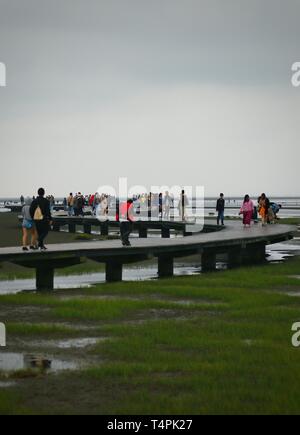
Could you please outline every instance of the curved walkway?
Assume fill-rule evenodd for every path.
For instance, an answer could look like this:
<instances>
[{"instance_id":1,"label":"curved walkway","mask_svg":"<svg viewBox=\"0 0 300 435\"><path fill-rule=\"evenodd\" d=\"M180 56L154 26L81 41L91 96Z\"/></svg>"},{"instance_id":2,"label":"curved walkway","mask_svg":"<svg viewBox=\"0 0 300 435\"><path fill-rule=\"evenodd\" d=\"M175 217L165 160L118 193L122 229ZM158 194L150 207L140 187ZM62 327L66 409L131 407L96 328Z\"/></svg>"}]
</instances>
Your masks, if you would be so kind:
<instances>
[{"instance_id":1,"label":"curved walkway","mask_svg":"<svg viewBox=\"0 0 300 435\"><path fill-rule=\"evenodd\" d=\"M271 225L264 227L258 225L248 229L241 228L241 222L229 222L223 230L180 238L168 239L159 238L143 239L132 239L132 248L122 248L120 241L82 242L77 243L48 245L48 251L43 253L37 252L23 253L20 248L0 248L0 262L6 261L36 269L37 283L37 290L53 289L54 269L81 263L82 256L106 264L106 275L108 283L122 280L122 265L158 257L158 277L169 277L173 275L174 258L197 254L201 255L202 270L207 271L215 269L217 254L222 253L228 254L229 265L234 266L257 263L265 260L265 246L291 239L296 229L294 226L278 225Z\"/></svg>"}]
</instances>

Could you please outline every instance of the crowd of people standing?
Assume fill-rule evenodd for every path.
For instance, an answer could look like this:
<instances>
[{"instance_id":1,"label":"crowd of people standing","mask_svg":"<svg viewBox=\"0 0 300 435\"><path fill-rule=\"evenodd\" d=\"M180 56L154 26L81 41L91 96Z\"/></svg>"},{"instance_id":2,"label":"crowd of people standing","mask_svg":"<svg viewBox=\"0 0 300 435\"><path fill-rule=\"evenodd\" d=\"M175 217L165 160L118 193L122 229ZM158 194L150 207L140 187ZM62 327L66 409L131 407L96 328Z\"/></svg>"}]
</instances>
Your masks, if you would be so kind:
<instances>
[{"instance_id":1,"label":"crowd of people standing","mask_svg":"<svg viewBox=\"0 0 300 435\"><path fill-rule=\"evenodd\" d=\"M69 196L63 200L65 212L66 210L69 216L84 216L84 207L89 207L94 215L101 218L108 217L110 210L115 210L118 200L118 199L110 195L96 192L95 194L85 195L85 196L81 192L74 194L70 192ZM135 213L146 217L147 214L154 218L159 218L169 220L174 217L175 203L174 196L167 191L164 193L154 193L135 195L132 197L132 201ZM179 215L183 221L187 219L187 208L189 204L188 198L183 190L178 201L177 208Z\"/></svg>"},{"instance_id":2,"label":"crowd of people standing","mask_svg":"<svg viewBox=\"0 0 300 435\"><path fill-rule=\"evenodd\" d=\"M278 214L282 206L274 202L271 202L265 193L263 193L258 197L256 205L247 193L245 196L242 205L238 214L243 216L243 224L245 228L251 226L252 220L256 225L258 222L258 216L262 217L261 218L262 226L269 224L275 223L278 218ZM217 224L220 225L220 223L224 226L225 200L224 195L225 194L221 193L216 205L217 217Z\"/></svg>"},{"instance_id":3,"label":"crowd of people standing","mask_svg":"<svg viewBox=\"0 0 300 435\"><path fill-rule=\"evenodd\" d=\"M167 191L159 194L154 193L138 195L126 201L121 201L107 194L84 195L80 192L75 194L71 193L64 200L64 207L69 216L84 216L84 207L88 206L92 208L93 214L100 218L108 218L109 210L116 209L116 220L120 222L121 239L124 246L130 246L129 237L133 223L137 215L168 220L174 218L175 198ZM23 222L22 226L23 232L22 243L24 251L40 249L42 251L46 250L44 243L52 223L52 215L55 205L55 199L52 195L45 197L45 189L39 188L37 197L29 198L21 197ZM250 227L252 222L258 223L258 216L261 217L262 226L275 222L282 205L270 201L266 194L262 193L255 204L248 194L244 197L239 213L243 218L243 227ZM183 189L179 198L177 207L180 219L185 222L188 218L187 209L190 203L186 194ZM216 205L217 217L217 225L224 225L226 202L223 192L221 193Z\"/></svg>"}]
</instances>

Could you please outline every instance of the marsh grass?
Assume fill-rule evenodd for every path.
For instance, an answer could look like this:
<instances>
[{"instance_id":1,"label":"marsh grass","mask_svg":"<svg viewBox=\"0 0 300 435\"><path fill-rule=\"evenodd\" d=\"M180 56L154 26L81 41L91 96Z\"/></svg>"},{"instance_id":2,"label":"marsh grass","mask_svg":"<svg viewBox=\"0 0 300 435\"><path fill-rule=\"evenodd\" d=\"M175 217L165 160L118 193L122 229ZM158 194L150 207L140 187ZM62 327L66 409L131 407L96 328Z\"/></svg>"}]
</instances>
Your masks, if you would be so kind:
<instances>
[{"instance_id":1,"label":"marsh grass","mask_svg":"<svg viewBox=\"0 0 300 435\"><path fill-rule=\"evenodd\" d=\"M300 298L287 295L291 291L300 291L300 281L291 277L300 274L300 258L295 258L283 264L259 266L197 276L150 282L137 282L100 285L93 289L79 290L66 292L68 300L61 299L59 292L44 295L22 294L0 297L0 309L37 306L49 308L49 317L54 323L67 321L69 325L87 324L91 321L108 340L102 341L82 354L91 359L90 367L78 371L40 378L24 379L6 395L0 388L0 413L4 413L149 414L298 414L300 405L300 351L291 346L291 325L300 319ZM14 319L7 328L15 336L45 336L71 334L69 327L46 326L36 323L31 327Z\"/></svg>"}]
</instances>

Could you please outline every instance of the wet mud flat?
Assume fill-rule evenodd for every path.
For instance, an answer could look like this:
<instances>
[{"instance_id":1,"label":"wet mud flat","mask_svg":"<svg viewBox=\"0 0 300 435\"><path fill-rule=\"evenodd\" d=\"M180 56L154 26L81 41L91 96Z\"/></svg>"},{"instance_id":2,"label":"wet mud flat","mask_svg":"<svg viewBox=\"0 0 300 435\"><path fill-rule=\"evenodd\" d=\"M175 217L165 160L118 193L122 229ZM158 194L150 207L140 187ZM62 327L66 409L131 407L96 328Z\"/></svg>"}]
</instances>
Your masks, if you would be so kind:
<instances>
[{"instance_id":1,"label":"wet mud flat","mask_svg":"<svg viewBox=\"0 0 300 435\"><path fill-rule=\"evenodd\" d=\"M62 289L43 294L32 292L0 295L0 321L7 326L7 348L0 348L0 414L75 414L198 413L202 410L209 412L269 412L280 407L282 397L292 397L284 406L292 412L300 406L298 377L299 355L290 345L290 337L283 334L281 325L289 325L299 315L300 299L296 296L300 290L300 259L296 256L265 265L161 280L123 282L118 284L97 284L91 288ZM265 401L265 380L272 390ZM286 256L286 244L281 255ZM229 395L239 400L227 400ZM283 374L282 366L288 368Z\"/></svg>"},{"instance_id":2,"label":"wet mud flat","mask_svg":"<svg viewBox=\"0 0 300 435\"><path fill-rule=\"evenodd\" d=\"M193 299L182 298L178 299L169 297L165 295L131 295L113 294L105 292L105 286L101 286L105 293L90 289L58 290L47 294L39 295L34 292L28 292L17 295L3 296L0 308L0 318L7 326L7 348L0 348L0 380L29 378L39 375L45 376L70 371L76 371L96 365L101 365L103 358L95 353L95 349L101 348L101 344L114 339L105 330L110 325L140 325L144 323L169 319L183 320L197 315L199 306L202 311L205 306L208 313L215 305L221 305L220 301L201 298ZM100 304L103 313L97 321L91 319L87 312L87 319L77 319L68 318L68 311L75 306L79 311L86 303L91 310L94 305ZM106 304L114 309L114 305L122 308L106 318L105 308ZM6 382L3 388L16 387L16 381L10 383ZM126 313L126 309L131 303L135 306ZM62 315L57 315L56 310L63 310ZM125 306L124 312L121 305Z\"/></svg>"}]
</instances>

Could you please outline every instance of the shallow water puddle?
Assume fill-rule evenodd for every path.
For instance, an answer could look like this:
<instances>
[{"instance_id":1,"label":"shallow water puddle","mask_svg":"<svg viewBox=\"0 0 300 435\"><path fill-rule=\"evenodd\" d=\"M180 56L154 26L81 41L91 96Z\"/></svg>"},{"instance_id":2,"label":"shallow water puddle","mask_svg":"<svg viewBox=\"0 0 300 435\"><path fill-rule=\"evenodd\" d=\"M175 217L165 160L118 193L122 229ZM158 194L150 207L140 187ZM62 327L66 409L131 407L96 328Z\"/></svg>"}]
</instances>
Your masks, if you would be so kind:
<instances>
[{"instance_id":1,"label":"shallow water puddle","mask_svg":"<svg viewBox=\"0 0 300 435\"><path fill-rule=\"evenodd\" d=\"M17 384L14 382L1 382L0 380L0 389L3 388L10 388L15 386Z\"/></svg>"},{"instance_id":2,"label":"shallow water puddle","mask_svg":"<svg viewBox=\"0 0 300 435\"><path fill-rule=\"evenodd\" d=\"M67 276L55 276L54 285L55 290L80 289L87 289L91 288L95 285L104 283L106 282L105 273L99 272L101 273L96 273ZM25 291L35 291L36 285L35 280L31 279L15 279L17 280L5 281L0 281L0 295L15 294ZM124 267L123 280L126 281L150 281L158 278L157 271L157 267L152 266L148 267L140 267L136 267L128 268ZM174 272L174 276L193 276L201 273L201 267L196 264L187 265L183 264L176 264ZM221 262L217 262L217 269L222 270L226 268L225 264Z\"/></svg>"},{"instance_id":3,"label":"shallow water puddle","mask_svg":"<svg viewBox=\"0 0 300 435\"><path fill-rule=\"evenodd\" d=\"M52 359L37 355L33 355L18 353L0 353L0 370L5 371L16 371L30 369L38 369L47 371L52 372L56 372L66 370L75 370L79 367L75 362L65 361L56 359Z\"/></svg>"},{"instance_id":4,"label":"shallow water puddle","mask_svg":"<svg viewBox=\"0 0 300 435\"><path fill-rule=\"evenodd\" d=\"M58 342L56 346L60 349L69 349L73 348L82 349L91 346L96 345L99 341L100 343L101 339L93 338L83 338L79 339L72 339Z\"/></svg>"},{"instance_id":5,"label":"shallow water puddle","mask_svg":"<svg viewBox=\"0 0 300 435\"><path fill-rule=\"evenodd\" d=\"M270 262L281 262L285 260L287 258L291 257L295 255L299 255L300 251L300 247L299 240L295 239L287 242L278 243L273 245L268 245L266 250L267 256L268 254L267 260Z\"/></svg>"},{"instance_id":6,"label":"shallow water puddle","mask_svg":"<svg viewBox=\"0 0 300 435\"><path fill-rule=\"evenodd\" d=\"M94 338L79 338L62 340L56 341L52 340L46 341L31 342L28 344L32 347L36 347L66 349L83 349L88 347L93 346L100 342L107 340L108 340L108 337L96 338L92 337Z\"/></svg>"}]
</instances>

